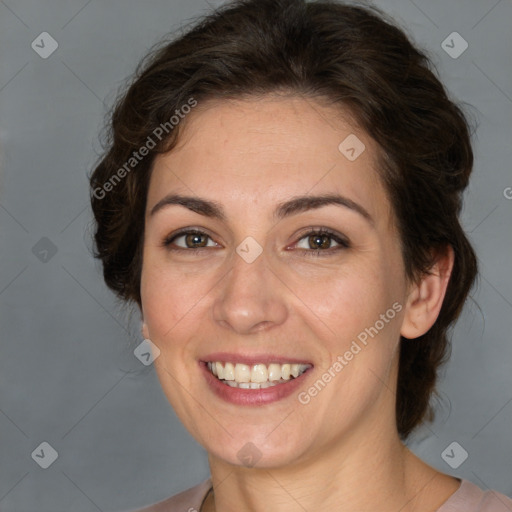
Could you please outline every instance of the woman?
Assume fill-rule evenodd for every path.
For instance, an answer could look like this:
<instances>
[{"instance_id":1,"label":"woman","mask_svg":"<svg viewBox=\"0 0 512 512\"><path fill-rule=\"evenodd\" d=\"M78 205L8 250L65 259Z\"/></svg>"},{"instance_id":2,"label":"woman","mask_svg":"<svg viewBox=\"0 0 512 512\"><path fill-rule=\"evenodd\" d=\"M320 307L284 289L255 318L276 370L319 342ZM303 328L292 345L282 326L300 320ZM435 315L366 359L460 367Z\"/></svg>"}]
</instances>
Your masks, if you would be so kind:
<instances>
[{"instance_id":1,"label":"woman","mask_svg":"<svg viewBox=\"0 0 512 512\"><path fill-rule=\"evenodd\" d=\"M512 509L511 499L433 469L402 444L411 432L432 414L429 407L438 368L447 354L447 330L459 314L477 273L476 257L457 219L474 160L465 115L447 96L424 55L380 11L330 2L307 3L300 0L243 0L228 4L149 57L114 110L109 148L91 176L92 205L97 225L95 241L107 285L125 300L139 305L143 336L153 344L155 367L165 395L187 429L208 452L212 480L144 510L258 511L262 510L355 511L503 511Z\"/></svg>"}]
</instances>

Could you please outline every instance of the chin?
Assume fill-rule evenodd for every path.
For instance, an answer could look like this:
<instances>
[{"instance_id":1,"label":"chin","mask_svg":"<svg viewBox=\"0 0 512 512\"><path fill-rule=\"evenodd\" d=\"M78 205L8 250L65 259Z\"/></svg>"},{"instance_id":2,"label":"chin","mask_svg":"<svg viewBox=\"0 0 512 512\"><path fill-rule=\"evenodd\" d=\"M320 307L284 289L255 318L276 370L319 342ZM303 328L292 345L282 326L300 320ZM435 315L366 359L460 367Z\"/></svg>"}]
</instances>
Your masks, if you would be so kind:
<instances>
[{"instance_id":1,"label":"chin","mask_svg":"<svg viewBox=\"0 0 512 512\"><path fill-rule=\"evenodd\" d=\"M216 431L222 430L222 434L215 438L211 437L212 429L204 433L208 438L197 439L199 443L205 448L211 458L218 459L227 464L249 468L270 469L275 469L293 464L305 454L304 435L297 431L290 437L289 424L286 420L283 424L288 423L284 428L283 432L276 432L283 426L275 428L278 423L265 426L244 426L240 424L230 430L231 436L217 426Z\"/></svg>"}]
</instances>

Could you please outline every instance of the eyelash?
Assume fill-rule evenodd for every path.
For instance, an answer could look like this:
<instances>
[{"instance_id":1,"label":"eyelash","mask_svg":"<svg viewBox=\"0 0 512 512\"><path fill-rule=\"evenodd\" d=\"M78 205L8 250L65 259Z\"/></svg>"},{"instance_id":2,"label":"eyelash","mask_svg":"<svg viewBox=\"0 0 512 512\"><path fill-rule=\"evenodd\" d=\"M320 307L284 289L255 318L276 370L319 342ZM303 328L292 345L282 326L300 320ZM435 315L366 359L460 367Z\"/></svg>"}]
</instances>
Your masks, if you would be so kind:
<instances>
[{"instance_id":1,"label":"eyelash","mask_svg":"<svg viewBox=\"0 0 512 512\"><path fill-rule=\"evenodd\" d=\"M328 249L296 249L303 255L309 257L325 257L333 255L342 250L350 248L350 242L344 237L326 228L312 228L301 234L297 242L314 235L322 237L323 236L330 238L339 245Z\"/></svg>"},{"instance_id":2,"label":"eyelash","mask_svg":"<svg viewBox=\"0 0 512 512\"><path fill-rule=\"evenodd\" d=\"M312 228L306 232L301 234L300 237L296 243L312 235L322 236L326 236L330 238L340 245L326 249L297 249L303 256L312 257L318 257L329 256L341 250L350 248L350 242L342 236L326 228ZM176 251L199 252L203 249L210 249L207 247L190 248L176 247L171 247L171 244L178 238L184 235L204 235L211 239L211 237L205 232L193 229L185 229L166 237L163 241L162 246L170 251Z\"/></svg>"}]
</instances>

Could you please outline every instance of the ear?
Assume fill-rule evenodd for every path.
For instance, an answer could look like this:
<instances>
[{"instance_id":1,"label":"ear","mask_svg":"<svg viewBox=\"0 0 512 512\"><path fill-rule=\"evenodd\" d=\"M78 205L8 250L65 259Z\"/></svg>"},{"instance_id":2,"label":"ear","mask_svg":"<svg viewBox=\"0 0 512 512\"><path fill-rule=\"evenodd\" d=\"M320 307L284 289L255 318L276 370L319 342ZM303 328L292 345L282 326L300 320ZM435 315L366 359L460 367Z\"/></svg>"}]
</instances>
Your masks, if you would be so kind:
<instances>
[{"instance_id":1,"label":"ear","mask_svg":"<svg viewBox=\"0 0 512 512\"><path fill-rule=\"evenodd\" d=\"M405 308L405 314L400 333L405 338L414 339L426 333L434 324L440 312L454 264L454 252L452 247L448 245L444 250L441 250L436 254L434 262L428 274L424 275L419 283L413 283L410 288L409 294Z\"/></svg>"}]
</instances>

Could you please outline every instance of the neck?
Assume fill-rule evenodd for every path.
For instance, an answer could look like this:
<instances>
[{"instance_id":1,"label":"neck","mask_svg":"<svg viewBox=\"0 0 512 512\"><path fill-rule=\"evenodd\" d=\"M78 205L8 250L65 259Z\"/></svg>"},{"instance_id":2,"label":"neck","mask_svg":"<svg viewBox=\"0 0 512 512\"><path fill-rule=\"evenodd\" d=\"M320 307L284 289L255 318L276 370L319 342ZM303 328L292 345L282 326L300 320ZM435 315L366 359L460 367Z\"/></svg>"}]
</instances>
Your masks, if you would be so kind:
<instances>
[{"instance_id":1,"label":"neck","mask_svg":"<svg viewBox=\"0 0 512 512\"><path fill-rule=\"evenodd\" d=\"M204 511L234 512L239 510L289 512L303 509L329 511L352 510L370 510L411 512L415 510L434 511L456 490L458 483L455 479L442 474L425 464L404 446L396 435L385 438L377 433L362 435L360 431L349 439L337 440L326 446L312 458L296 461L291 465L267 468L246 468L229 464L221 459L210 456L210 466L214 491L205 505ZM432 490L435 486L437 492L432 498Z\"/></svg>"}]
</instances>

